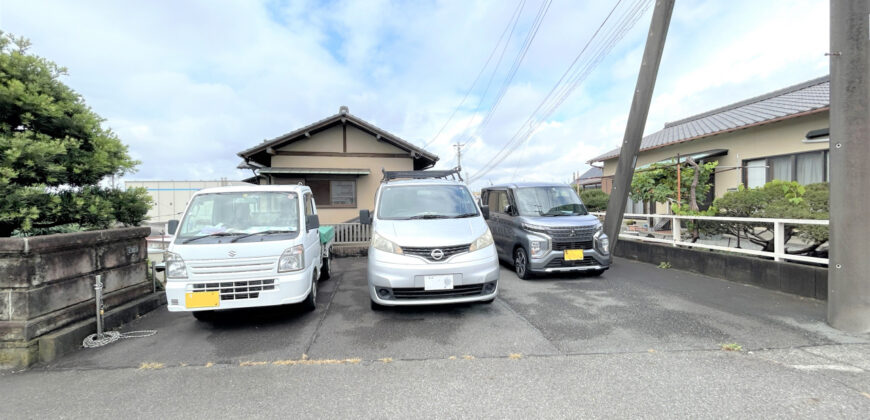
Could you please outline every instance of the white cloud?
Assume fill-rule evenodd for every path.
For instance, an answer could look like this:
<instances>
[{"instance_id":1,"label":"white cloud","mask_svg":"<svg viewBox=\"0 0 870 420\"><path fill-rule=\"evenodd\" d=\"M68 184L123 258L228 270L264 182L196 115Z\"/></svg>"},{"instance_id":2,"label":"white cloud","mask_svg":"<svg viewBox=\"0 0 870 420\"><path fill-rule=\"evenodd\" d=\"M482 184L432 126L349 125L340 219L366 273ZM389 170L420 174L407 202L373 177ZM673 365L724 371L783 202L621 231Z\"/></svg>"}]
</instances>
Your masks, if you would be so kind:
<instances>
[{"instance_id":1,"label":"white cloud","mask_svg":"<svg viewBox=\"0 0 870 420\"><path fill-rule=\"evenodd\" d=\"M33 51L70 68L66 82L80 93L129 146L133 156L143 162L135 179L194 179L250 176L235 169L238 151L337 112L339 105L349 105L351 112L418 145L429 142L451 114L487 58L517 4L504 1L453 1L397 4L388 1L278 2L225 1L218 4L204 0L185 2L33 2L4 0L0 13L0 28L33 40ZM677 1L646 132L657 130L665 123L827 73L827 60L822 56L828 44L827 1L815 0L757 2ZM573 172L586 170L585 161L616 146L623 136L650 15L649 11L589 78L530 139L481 182L501 182L513 179L566 181ZM464 150L463 167L474 173L505 145L557 80L609 10L612 2L554 2L525 60L487 128L476 133ZM475 109L488 73L437 140L429 146L446 168L455 154L450 141L475 132L541 2L529 1L482 110Z\"/></svg>"}]
</instances>

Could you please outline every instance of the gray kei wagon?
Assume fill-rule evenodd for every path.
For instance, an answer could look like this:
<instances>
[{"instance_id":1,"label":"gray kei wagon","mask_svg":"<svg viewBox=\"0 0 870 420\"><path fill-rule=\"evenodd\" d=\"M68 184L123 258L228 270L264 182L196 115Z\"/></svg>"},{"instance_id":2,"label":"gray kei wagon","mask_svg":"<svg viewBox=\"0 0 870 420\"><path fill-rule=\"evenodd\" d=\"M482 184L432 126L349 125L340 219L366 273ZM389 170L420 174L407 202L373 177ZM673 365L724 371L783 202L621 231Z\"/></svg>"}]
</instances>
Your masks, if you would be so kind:
<instances>
[{"instance_id":1,"label":"gray kei wagon","mask_svg":"<svg viewBox=\"0 0 870 420\"><path fill-rule=\"evenodd\" d=\"M575 191L569 185L552 183L512 183L483 188L481 195L481 203L489 206L489 217L487 221L493 236L499 259L513 263L518 278L527 279L534 273L572 272L599 275L609 268L611 261L608 238L603 232L603 226L595 216L589 214Z\"/></svg>"}]
</instances>

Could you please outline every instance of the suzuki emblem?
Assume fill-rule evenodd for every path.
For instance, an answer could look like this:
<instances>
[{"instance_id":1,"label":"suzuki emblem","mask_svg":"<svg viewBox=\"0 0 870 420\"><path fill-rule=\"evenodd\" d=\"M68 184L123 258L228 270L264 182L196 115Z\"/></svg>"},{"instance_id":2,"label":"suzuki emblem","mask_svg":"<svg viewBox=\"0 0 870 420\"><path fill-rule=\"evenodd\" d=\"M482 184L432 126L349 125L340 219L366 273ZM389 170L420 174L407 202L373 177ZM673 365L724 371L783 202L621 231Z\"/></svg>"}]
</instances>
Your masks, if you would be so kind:
<instances>
[{"instance_id":1,"label":"suzuki emblem","mask_svg":"<svg viewBox=\"0 0 870 420\"><path fill-rule=\"evenodd\" d=\"M228 256L231 257L235 257L237 254L234 250L230 250L228 253Z\"/></svg>"},{"instance_id":2,"label":"suzuki emblem","mask_svg":"<svg viewBox=\"0 0 870 420\"><path fill-rule=\"evenodd\" d=\"M434 249L430 254L433 259L435 260L439 260L443 258L444 254L443 250L439 249Z\"/></svg>"}]
</instances>

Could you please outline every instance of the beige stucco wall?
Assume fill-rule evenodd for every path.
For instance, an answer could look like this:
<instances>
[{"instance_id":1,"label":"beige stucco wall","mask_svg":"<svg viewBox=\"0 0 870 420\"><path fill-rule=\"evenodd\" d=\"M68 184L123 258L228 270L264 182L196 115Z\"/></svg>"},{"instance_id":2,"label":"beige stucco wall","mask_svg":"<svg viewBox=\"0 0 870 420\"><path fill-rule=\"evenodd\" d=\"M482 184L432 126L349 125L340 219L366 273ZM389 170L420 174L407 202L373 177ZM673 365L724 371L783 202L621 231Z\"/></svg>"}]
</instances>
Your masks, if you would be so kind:
<instances>
[{"instance_id":1,"label":"beige stucco wall","mask_svg":"<svg viewBox=\"0 0 870 420\"><path fill-rule=\"evenodd\" d=\"M312 135L312 137L295 141L279 149L281 151L291 151L300 152L304 151L311 152L342 152L343 148L343 135L341 126L336 126Z\"/></svg>"},{"instance_id":2,"label":"beige stucco wall","mask_svg":"<svg viewBox=\"0 0 870 420\"><path fill-rule=\"evenodd\" d=\"M319 208L321 223L327 224L343 222L358 217L360 209L374 209L374 196L382 178L382 169L395 171L402 170L413 170L413 160L406 152L387 143L377 141L374 137L348 125L347 134L348 153L400 153L408 157L358 157L336 156L272 156L271 167L317 168L369 169L370 175L357 177L357 208ZM279 150L288 151L318 151L341 152L342 133L341 126L312 135L311 139L292 143ZM338 134L338 150L313 149L314 145L321 140L335 148L335 130Z\"/></svg>"},{"instance_id":3,"label":"beige stucco wall","mask_svg":"<svg viewBox=\"0 0 870 420\"><path fill-rule=\"evenodd\" d=\"M684 155L716 149L727 149L729 154L719 157L719 167L715 176L715 197L721 197L731 188L736 188L742 181L742 173L740 169L724 170L730 167L740 166L743 160L771 156L817 150L825 150L829 148L829 143L803 143L806 133L811 130L829 127L829 113L825 111L819 113L713 136L639 153L637 167L675 157L677 154ZM613 158L604 162L603 177L611 177L615 174L617 159ZM612 178L604 180L603 189L609 194ZM664 211L664 206L658 206L660 210Z\"/></svg>"}]
</instances>

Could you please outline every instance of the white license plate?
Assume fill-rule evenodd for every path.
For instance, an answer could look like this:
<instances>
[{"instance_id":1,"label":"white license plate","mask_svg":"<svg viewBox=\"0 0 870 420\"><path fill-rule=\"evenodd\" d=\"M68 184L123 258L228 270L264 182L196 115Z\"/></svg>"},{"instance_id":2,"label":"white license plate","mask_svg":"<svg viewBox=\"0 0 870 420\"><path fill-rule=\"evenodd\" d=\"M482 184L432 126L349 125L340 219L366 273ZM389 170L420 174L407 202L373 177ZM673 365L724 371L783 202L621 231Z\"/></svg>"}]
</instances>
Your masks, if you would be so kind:
<instances>
[{"instance_id":1,"label":"white license plate","mask_svg":"<svg viewBox=\"0 0 870 420\"><path fill-rule=\"evenodd\" d=\"M453 289L453 275L425 275L424 278L424 290L448 290Z\"/></svg>"}]
</instances>

